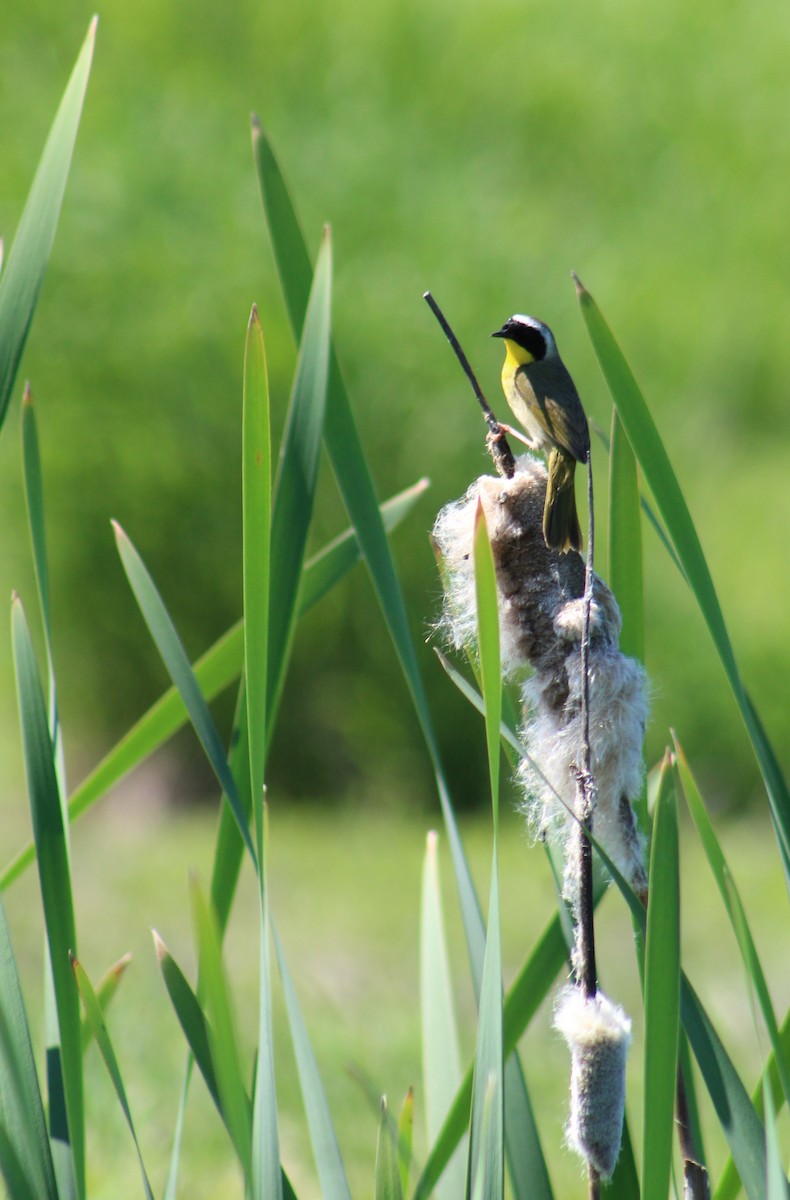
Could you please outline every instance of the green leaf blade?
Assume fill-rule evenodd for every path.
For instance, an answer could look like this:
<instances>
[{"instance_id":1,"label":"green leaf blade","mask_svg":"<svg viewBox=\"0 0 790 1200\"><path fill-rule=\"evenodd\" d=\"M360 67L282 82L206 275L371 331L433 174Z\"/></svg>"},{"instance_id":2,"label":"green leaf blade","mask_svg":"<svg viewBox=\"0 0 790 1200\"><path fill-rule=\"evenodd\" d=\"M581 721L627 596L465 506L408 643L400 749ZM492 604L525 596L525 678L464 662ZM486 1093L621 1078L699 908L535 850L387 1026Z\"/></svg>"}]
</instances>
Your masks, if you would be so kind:
<instances>
[{"instance_id":1,"label":"green leaf blade","mask_svg":"<svg viewBox=\"0 0 790 1200\"><path fill-rule=\"evenodd\" d=\"M201 744L238 821L240 832L254 862L256 857L246 817L215 725L199 687L183 646L155 584L135 547L120 526L113 522L118 550L126 575L147 627L173 682L178 690Z\"/></svg>"},{"instance_id":2,"label":"green leaf blade","mask_svg":"<svg viewBox=\"0 0 790 1200\"><path fill-rule=\"evenodd\" d=\"M71 75L49 134L0 283L0 426L4 420L51 251L70 166L91 66L97 21L94 17Z\"/></svg>"},{"instance_id":3,"label":"green leaf blade","mask_svg":"<svg viewBox=\"0 0 790 1200\"><path fill-rule=\"evenodd\" d=\"M257 309L253 307L247 331L244 366L242 458L243 560L244 624L245 636L245 682L251 789L254 809L257 813L263 800L264 767L267 739L267 683L271 500L271 449L268 384L264 340Z\"/></svg>"},{"instance_id":4,"label":"green leaf blade","mask_svg":"<svg viewBox=\"0 0 790 1200\"><path fill-rule=\"evenodd\" d=\"M57 1191L44 1111L22 991L3 906L0 901L0 1081L0 1166L11 1195L39 1197L56 1200Z\"/></svg>"},{"instance_id":5,"label":"green leaf blade","mask_svg":"<svg viewBox=\"0 0 790 1200\"><path fill-rule=\"evenodd\" d=\"M275 708L282 687L297 611L298 593L309 527L312 516L326 406L329 361L332 264L331 243L327 230L319 254L301 339L297 369L274 491L271 539L271 591L269 605L269 676L268 703Z\"/></svg>"},{"instance_id":6,"label":"green leaf blade","mask_svg":"<svg viewBox=\"0 0 790 1200\"><path fill-rule=\"evenodd\" d=\"M429 1146L433 1146L441 1131L462 1080L461 1056L452 993L452 986L439 883L436 833L429 833L423 867L420 950L420 979L424 1100ZM433 1191L438 1200L453 1200L462 1194L464 1177L463 1151L459 1145Z\"/></svg>"},{"instance_id":7,"label":"green leaf blade","mask_svg":"<svg viewBox=\"0 0 790 1200\"><path fill-rule=\"evenodd\" d=\"M56 1008L59 1048L53 1048L56 1088L63 1087L65 1126L61 1128L59 1107L50 1095L51 1134L56 1141L69 1149L78 1197L85 1196L85 1140L81 1036L78 994L72 976L69 954L76 952L76 934L66 833L54 764L45 703L31 640L21 602L15 597L12 608L12 628L17 688L28 788L38 861L40 883Z\"/></svg>"},{"instance_id":8,"label":"green leaf blade","mask_svg":"<svg viewBox=\"0 0 790 1200\"><path fill-rule=\"evenodd\" d=\"M77 959L72 957L72 966L79 991L93 1035L103 1058L135 1146L147 1200L153 1200L153 1196L128 1102L118 1062L103 1015L99 999L84 969Z\"/></svg>"},{"instance_id":9,"label":"green leaf blade","mask_svg":"<svg viewBox=\"0 0 790 1200\"><path fill-rule=\"evenodd\" d=\"M650 883L645 950L645 1032L642 1191L643 1200L665 1200L669 1186L674 1125L674 1108L678 1052L680 973L679 868L675 776L669 758L664 758L655 809L650 868Z\"/></svg>"}]
</instances>

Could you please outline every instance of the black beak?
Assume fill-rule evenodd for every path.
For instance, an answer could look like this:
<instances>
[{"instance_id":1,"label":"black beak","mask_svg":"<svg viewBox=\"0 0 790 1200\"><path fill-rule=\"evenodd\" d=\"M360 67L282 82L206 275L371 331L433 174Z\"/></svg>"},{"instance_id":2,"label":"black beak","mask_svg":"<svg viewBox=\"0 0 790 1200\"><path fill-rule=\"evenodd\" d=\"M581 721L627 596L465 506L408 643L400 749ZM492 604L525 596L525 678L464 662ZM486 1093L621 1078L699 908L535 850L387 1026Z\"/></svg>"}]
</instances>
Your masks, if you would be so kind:
<instances>
[{"instance_id":1,"label":"black beak","mask_svg":"<svg viewBox=\"0 0 790 1200\"><path fill-rule=\"evenodd\" d=\"M509 330L507 322L502 328L495 332L490 335L492 337L501 338L505 338L509 336Z\"/></svg>"}]
</instances>

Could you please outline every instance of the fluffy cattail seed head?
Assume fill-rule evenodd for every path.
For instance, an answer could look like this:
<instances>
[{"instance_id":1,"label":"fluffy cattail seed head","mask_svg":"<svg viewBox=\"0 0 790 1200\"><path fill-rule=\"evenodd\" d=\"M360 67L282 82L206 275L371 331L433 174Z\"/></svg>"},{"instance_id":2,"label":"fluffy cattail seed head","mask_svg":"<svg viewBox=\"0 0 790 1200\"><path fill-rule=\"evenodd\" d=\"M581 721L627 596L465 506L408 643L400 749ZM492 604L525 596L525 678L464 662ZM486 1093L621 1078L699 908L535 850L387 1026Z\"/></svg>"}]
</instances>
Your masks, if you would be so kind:
<instances>
[{"instance_id":1,"label":"fluffy cattail seed head","mask_svg":"<svg viewBox=\"0 0 790 1200\"><path fill-rule=\"evenodd\" d=\"M555 1013L554 1024L565 1039L571 1052L571 1110L566 1132L568 1143L604 1180L610 1178L615 1168L621 1144L625 1098L625 1063L631 1036L631 1023L624 1011L600 992L589 998L577 987L568 987L561 994Z\"/></svg>"}]
</instances>

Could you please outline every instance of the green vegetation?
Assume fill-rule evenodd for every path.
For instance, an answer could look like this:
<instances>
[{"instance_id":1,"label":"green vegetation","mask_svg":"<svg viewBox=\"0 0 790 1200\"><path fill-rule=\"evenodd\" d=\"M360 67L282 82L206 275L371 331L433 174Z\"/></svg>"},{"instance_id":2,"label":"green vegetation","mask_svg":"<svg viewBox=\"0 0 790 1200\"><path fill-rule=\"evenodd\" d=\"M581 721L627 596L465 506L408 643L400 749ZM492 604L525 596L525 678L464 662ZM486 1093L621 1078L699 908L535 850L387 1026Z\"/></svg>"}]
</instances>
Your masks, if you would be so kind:
<instances>
[{"instance_id":1,"label":"green vegetation","mask_svg":"<svg viewBox=\"0 0 790 1200\"><path fill-rule=\"evenodd\" d=\"M487 337L511 311L535 311L552 325L590 416L608 431L608 399L577 314L569 272L575 268L609 315L654 411L725 601L744 677L777 741L786 719L780 680L790 667L781 537L790 520L785 474L785 396L790 360L785 328L788 57L790 18L780 3L672 4L656 12L623 0L596 6L444 3L265 5L239 0L223 8L174 0L134 8L110 0L101 10L100 53L53 259L24 365L40 405L53 575L53 619L76 777L160 692L164 675L133 611L114 553L108 517L119 519L154 570L191 654L197 655L241 613L238 412L242 323L255 299L267 337L275 432L282 419L294 359L250 167L248 113L254 107L273 138L296 195L312 249L330 220L339 252L333 318L360 427L381 497L425 473L432 478L432 505L394 541L414 630L420 635L433 616L436 571L424 533L436 508L482 470L480 417L420 295L430 286L455 327L493 404L502 412L498 347ZM430 801L431 777L413 751L414 726L389 715L401 683L367 589L348 580L303 628L282 710L289 726L303 726L299 763L283 748L271 764L280 787L308 795L364 795L373 778L391 795L406 764L420 799ZM646 533L647 662L655 686L649 757L659 757L667 724L679 728L715 798L736 805L760 795L741 724L697 615L650 533ZM8 246L85 16L47 4L9 6L0 47L3 172L0 227ZM466 707L432 671L427 649L422 656L448 769L464 804L478 804L486 783ZM25 543L13 433L0 448L0 497L5 549L0 591L23 586ZM328 472L322 467L313 546L320 546L347 523ZM326 673L319 688L307 686L319 648Z\"/></svg>"},{"instance_id":2,"label":"green vegetation","mask_svg":"<svg viewBox=\"0 0 790 1200\"><path fill-rule=\"evenodd\" d=\"M471 656L473 683L447 671L467 700L476 757L487 761L493 819L460 826L389 537L423 494L418 483L379 507L366 452L337 356L332 235L325 230L313 262L268 134L252 120L253 159L285 317L298 347L283 415L271 419L277 395L265 353L274 342L251 306L231 427L241 431L240 605L197 664L154 565L124 522L112 524L134 622L145 632L171 685L77 787L68 786L55 598L59 593L38 433L48 425L28 388L21 403L22 475L33 563L12 602L11 647L33 843L9 861L0 879L10 909L0 908L0 1169L12 1200L75 1200L136 1185L146 1197L234 1189L252 1200L290 1200L316 1193L341 1200L373 1189L376 1200L464 1195L470 1200L549 1200L568 1189L556 1115L566 1109L566 1063L545 1023L571 958L575 980L562 999L562 1031L574 1059L569 1141L585 1160L591 1197L661 1199L674 1172L698 1200L700 1173L710 1172L717 1200L773 1200L787 1192L775 1113L790 1104L787 1002L775 978L783 929L755 917L734 880L744 864L755 870L748 825L738 830L738 869L728 860L682 727L638 798L642 716L632 679L640 669L615 651L618 614L603 590L589 648L590 608L580 620L579 559L533 554L543 565L503 566L503 534L482 495L453 555L442 542L444 576L458 569L472 583L461 643ZM673 585L699 613L763 782L777 854L761 855L760 879L785 883L790 875L790 789L742 667L694 519L651 411L599 307L576 278L580 311L609 393L609 570L619 581L627 647L649 646L653 623L643 590L642 505L646 508ZM314 610L334 633L344 580L363 558L413 714L409 752L426 760L438 794L446 855L441 882L428 838L418 934L416 869L427 825L410 763L383 756L378 779L375 743L358 779L371 811L338 804L339 783L318 808L290 809L278 773L306 747L310 713L293 705L335 669L307 635ZM92 26L63 97L0 282L0 402L17 414L18 369L49 257L91 65ZM588 870L590 845L561 810L565 839L529 849L500 793L503 748L511 766L529 756L561 809L595 796L593 843L612 880L598 923L598 975L590 942L593 907L606 891ZM513 691L502 689L503 590L538 589L538 568L563 593L541 646L519 660L540 690L564 682L564 700L532 700L531 727L516 735ZM173 733L190 724L219 801L219 816L134 813ZM156 965L135 996L121 938L152 902ZM342 537L328 540L319 471L323 446L350 525ZM528 517L516 519L517 476L493 505L522 548L532 535ZM679 849L687 806L701 848L682 894ZM739 1014L718 950L728 932L750 1014ZM182 550L185 563L207 552L211 489ZM681 912L701 922L708 948L681 954ZM226 738L209 706L223 692L237 695ZM45 931L44 966L29 962L30 918ZM558 639L563 676L541 675L550 637ZM104 871L131 910L123 918L103 899ZM630 800L650 848L649 899ZM611 1111L604 1146L587 1117L598 1105ZM80 834L69 823L121 785ZM126 630L127 612L106 602L107 629ZM94 708L109 708L116 692L95 678ZM171 571L181 569L169 528L161 545ZM308 1013L299 996L313 978L322 988ZM337 1082L349 1061L355 1079L344 1096ZM41 1012L27 994L44 974ZM638 1034L625 1079L631 1016ZM349 671L355 647L343 644L338 661ZM200 356L178 377L187 388ZM30 904L34 870L42 907ZM176 871L178 904L164 883ZM228 580L218 556L206 568ZM415 1030L422 1015L421 1064Z\"/></svg>"}]
</instances>

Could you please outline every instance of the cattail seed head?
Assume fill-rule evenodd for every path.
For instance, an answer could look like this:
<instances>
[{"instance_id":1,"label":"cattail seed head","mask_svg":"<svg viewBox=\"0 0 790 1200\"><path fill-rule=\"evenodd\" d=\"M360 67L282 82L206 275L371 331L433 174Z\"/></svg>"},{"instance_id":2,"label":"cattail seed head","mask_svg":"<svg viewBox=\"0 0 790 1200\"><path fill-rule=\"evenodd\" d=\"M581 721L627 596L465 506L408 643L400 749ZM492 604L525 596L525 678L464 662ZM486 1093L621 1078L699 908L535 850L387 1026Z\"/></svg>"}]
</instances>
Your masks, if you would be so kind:
<instances>
[{"instance_id":1,"label":"cattail seed head","mask_svg":"<svg viewBox=\"0 0 790 1200\"><path fill-rule=\"evenodd\" d=\"M594 997L586 997L579 988L570 986L561 993L555 1013L554 1024L565 1039L571 1054L571 1109L566 1134L569 1145L605 1180L612 1176L621 1145L625 1098L625 1063L631 1036L631 1023L624 1011L599 991Z\"/></svg>"}]
</instances>

